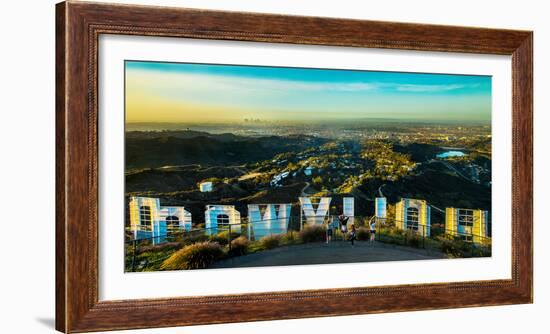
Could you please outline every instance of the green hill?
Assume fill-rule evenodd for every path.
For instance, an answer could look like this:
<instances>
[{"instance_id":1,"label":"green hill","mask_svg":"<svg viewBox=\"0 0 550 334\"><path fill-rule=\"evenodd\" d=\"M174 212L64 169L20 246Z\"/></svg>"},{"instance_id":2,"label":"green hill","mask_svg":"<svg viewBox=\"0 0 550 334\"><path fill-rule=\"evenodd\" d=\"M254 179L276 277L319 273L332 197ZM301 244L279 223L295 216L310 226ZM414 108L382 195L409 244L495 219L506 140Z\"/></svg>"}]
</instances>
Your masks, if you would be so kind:
<instances>
[{"instance_id":1,"label":"green hill","mask_svg":"<svg viewBox=\"0 0 550 334\"><path fill-rule=\"evenodd\" d=\"M204 166L218 166L237 165L270 159L277 154L292 151L301 151L309 147L322 144L325 140L304 136L292 136L284 137L280 136L250 137L238 136L230 134L210 134L202 132L186 131L144 132L133 131L126 134L126 170L141 168L152 168L166 166L197 164Z\"/></svg>"}]
</instances>

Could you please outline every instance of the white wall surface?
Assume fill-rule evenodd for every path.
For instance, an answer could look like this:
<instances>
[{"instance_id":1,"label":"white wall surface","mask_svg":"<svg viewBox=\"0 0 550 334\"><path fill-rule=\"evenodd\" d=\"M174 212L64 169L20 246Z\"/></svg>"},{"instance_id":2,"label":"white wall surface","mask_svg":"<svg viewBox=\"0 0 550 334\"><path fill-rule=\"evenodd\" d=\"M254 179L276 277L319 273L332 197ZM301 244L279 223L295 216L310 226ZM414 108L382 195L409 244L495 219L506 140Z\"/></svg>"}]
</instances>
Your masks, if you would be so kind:
<instances>
[{"instance_id":1,"label":"white wall surface","mask_svg":"<svg viewBox=\"0 0 550 334\"><path fill-rule=\"evenodd\" d=\"M2 50L0 54L0 183L0 201L3 214L0 218L3 236L0 242L0 333L53 333L54 313L54 87L54 1L48 0L2 1L0 12ZM548 264L550 225L542 219L549 178L546 167L549 163L547 144L550 140L550 132L547 128L550 108L550 25L545 1L470 1L409 1L405 0L369 1L270 0L258 1L233 0L223 1L130 0L124 2L132 3L243 11L339 17L535 30L535 272L535 303L531 305L507 306L310 319L129 331L124 333L301 333L369 332L386 333L511 333L548 333L547 315L550 308L550 272ZM32 202L35 206L31 214L27 205ZM17 229L7 229L7 224L16 224Z\"/></svg>"}]
</instances>

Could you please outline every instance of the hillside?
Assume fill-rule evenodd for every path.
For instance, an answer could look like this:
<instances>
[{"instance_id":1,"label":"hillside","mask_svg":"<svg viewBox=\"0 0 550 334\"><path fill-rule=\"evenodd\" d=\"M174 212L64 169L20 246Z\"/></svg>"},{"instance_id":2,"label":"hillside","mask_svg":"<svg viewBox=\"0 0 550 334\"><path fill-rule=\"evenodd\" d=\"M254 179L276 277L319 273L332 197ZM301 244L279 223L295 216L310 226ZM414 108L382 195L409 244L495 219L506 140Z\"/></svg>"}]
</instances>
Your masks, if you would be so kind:
<instances>
[{"instance_id":1,"label":"hillside","mask_svg":"<svg viewBox=\"0 0 550 334\"><path fill-rule=\"evenodd\" d=\"M374 179L370 180L360 187L363 192L369 194L376 193L379 187L384 183L383 193L391 204L398 201L402 198L413 198L426 199L429 203L442 208L449 207L472 208L491 210L491 188L480 185L466 180L456 175L440 164L431 164L428 166L422 167L418 175L403 178L396 182L390 182Z\"/></svg>"},{"instance_id":2,"label":"hillside","mask_svg":"<svg viewBox=\"0 0 550 334\"><path fill-rule=\"evenodd\" d=\"M150 191L157 192L170 192L186 190L196 190L199 182L213 177L220 178L231 178L242 175L242 171L235 167L212 167L202 168L198 165L185 166L170 168L148 168L134 171L126 174L126 192L132 193L135 192L146 192Z\"/></svg>"},{"instance_id":3,"label":"hillside","mask_svg":"<svg viewBox=\"0 0 550 334\"><path fill-rule=\"evenodd\" d=\"M210 134L203 132L185 131L143 132L133 131L126 134L126 170L141 168L152 168L166 166L197 164L204 166L222 166L246 164L268 159L282 152L300 151L312 146L322 144L323 140L305 136L282 137L278 136L250 137L238 136L230 134Z\"/></svg>"}]
</instances>

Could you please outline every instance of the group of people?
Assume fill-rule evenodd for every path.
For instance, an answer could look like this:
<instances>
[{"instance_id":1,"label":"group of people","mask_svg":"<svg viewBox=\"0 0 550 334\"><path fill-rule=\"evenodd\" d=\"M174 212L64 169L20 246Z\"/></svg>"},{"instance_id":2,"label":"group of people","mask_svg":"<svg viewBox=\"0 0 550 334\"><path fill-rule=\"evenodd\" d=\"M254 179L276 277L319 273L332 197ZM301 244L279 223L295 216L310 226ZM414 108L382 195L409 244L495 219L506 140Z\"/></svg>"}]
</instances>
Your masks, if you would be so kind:
<instances>
[{"instance_id":1,"label":"group of people","mask_svg":"<svg viewBox=\"0 0 550 334\"><path fill-rule=\"evenodd\" d=\"M348 236L347 238L350 242L353 247L354 243L357 237L356 234L357 233L355 225L351 223L348 234L348 222L350 217L346 216L342 214L336 219L327 225L326 236L326 243L332 241L334 230L339 227L344 239ZM369 226L370 232L370 242L373 243L375 239L376 228L374 222L371 222Z\"/></svg>"}]
</instances>

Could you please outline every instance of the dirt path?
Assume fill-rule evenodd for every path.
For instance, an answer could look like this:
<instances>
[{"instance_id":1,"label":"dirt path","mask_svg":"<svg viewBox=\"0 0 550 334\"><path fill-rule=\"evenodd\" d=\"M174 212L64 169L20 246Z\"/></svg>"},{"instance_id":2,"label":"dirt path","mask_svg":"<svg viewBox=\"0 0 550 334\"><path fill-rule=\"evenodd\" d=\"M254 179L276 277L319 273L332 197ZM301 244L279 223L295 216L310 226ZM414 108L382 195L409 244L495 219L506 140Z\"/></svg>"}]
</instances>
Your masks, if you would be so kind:
<instances>
[{"instance_id":1,"label":"dirt path","mask_svg":"<svg viewBox=\"0 0 550 334\"><path fill-rule=\"evenodd\" d=\"M255 173L251 173L243 175L238 178L238 181L242 181L254 178L258 176L260 176L264 173L257 172L253 172Z\"/></svg>"},{"instance_id":2,"label":"dirt path","mask_svg":"<svg viewBox=\"0 0 550 334\"><path fill-rule=\"evenodd\" d=\"M382 188L386 185L385 183L381 185L378 189L379 197L384 197L384 195L382 191Z\"/></svg>"},{"instance_id":3,"label":"dirt path","mask_svg":"<svg viewBox=\"0 0 550 334\"><path fill-rule=\"evenodd\" d=\"M309 196L309 195L305 193L306 189L310 186L310 183L306 181L306 185L302 188L301 193L301 195L299 196L305 197Z\"/></svg>"}]
</instances>

